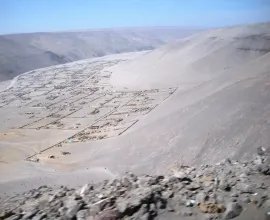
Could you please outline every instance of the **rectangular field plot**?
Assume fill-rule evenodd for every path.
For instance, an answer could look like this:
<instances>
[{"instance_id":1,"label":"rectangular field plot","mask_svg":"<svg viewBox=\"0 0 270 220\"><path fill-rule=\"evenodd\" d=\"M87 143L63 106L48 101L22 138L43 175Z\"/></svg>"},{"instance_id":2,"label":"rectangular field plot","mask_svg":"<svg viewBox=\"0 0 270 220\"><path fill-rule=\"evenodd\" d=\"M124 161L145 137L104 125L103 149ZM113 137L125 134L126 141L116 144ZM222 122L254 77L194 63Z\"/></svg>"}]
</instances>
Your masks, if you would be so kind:
<instances>
[{"instance_id":1,"label":"rectangular field plot","mask_svg":"<svg viewBox=\"0 0 270 220\"><path fill-rule=\"evenodd\" d=\"M16 108L20 106L24 106L28 104L28 103L32 101L30 100L26 100L26 101L19 99L15 99L17 100L14 100L6 104L5 107L16 107Z\"/></svg>"},{"instance_id":2,"label":"rectangular field plot","mask_svg":"<svg viewBox=\"0 0 270 220\"><path fill-rule=\"evenodd\" d=\"M126 104L130 102L132 102L132 100L136 98L136 94L132 93L118 93L114 98L104 104L104 106L111 106L118 107Z\"/></svg>"},{"instance_id":3,"label":"rectangular field plot","mask_svg":"<svg viewBox=\"0 0 270 220\"><path fill-rule=\"evenodd\" d=\"M141 96L148 97L148 98L157 100L161 102L162 101L169 97L172 93L173 95L173 91L163 91L154 93L149 92L151 93L146 92L141 94Z\"/></svg>"},{"instance_id":4,"label":"rectangular field plot","mask_svg":"<svg viewBox=\"0 0 270 220\"><path fill-rule=\"evenodd\" d=\"M174 92L179 88L177 87L174 87L170 88L166 88L158 89L144 90L144 92L151 93L166 92Z\"/></svg>"},{"instance_id":5,"label":"rectangular field plot","mask_svg":"<svg viewBox=\"0 0 270 220\"><path fill-rule=\"evenodd\" d=\"M50 118L46 117L48 118L44 118L36 121L27 125L22 126L21 128L32 129L37 129L47 125L48 124L49 124L56 120L55 118Z\"/></svg>"},{"instance_id":6,"label":"rectangular field plot","mask_svg":"<svg viewBox=\"0 0 270 220\"><path fill-rule=\"evenodd\" d=\"M146 105L142 106L136 107L131 106L133 107L128 106L124 106L111 113L108 117L118 117L130 120L134 120L138 119L142 116L147 114L154 109L157 105Z\"/></svg>"},{"instance_id":7,"label":"rectangular field plot","mask_svg":"<svg viewBox=\"0 0 270 220\"><path fill-rule=\"evenodd\" d=\"M112 107L105 107L107 106L96 108L97 107L85 106L79 110L68 116L66 117L73 118L92 118L96 120L97 119L114 110L114 108Z\"/></svg>"},{"instance_id":8,"label":"rectangular field plot","mask_svg":"<svg viewBox=\"0 0 270 220\"><path fill-rule=\"evenodd\" d=\"M54 104L50 105L50 107L57 108L68 106L73 106L75 102L78 103L76 102L81 102L79 101L88 97L88 95L82 94L78 95L69 97L67 97L65 99L58 102Z\"/></svg>"},{"instance_id":9,"label":"rectangular field plot","mask_svg":"<svg viewBox=\"0 0 270 220\"><path fill-rule=\"evenodd\" d=\"M93 122L94 124L94 120L89 118L62 118L62 119L55 121L50 124L49 124L44 127L41 128L44 129L58 129L75 130L81 130L88 126L90 126Z\"/></svg>"},{"instance_id":10,"label":"rectangular field plot","mask_svg":"<svg viewBox=\"0 0 270 220\"><path fill-rule=\"evenodd\" d=\"M97 94L93 93L89 95L85 95L84 93L84 97L78 100L73 102L74 107L75 106L79 106L89 104L93 102L95 100L105 96L104 94Z\"/></svg>"},{"instance_id":11,"label":"rectangular field plot","mask_svg":"<svg viewBox=\"0 0 270 220\"><path fill-rule=\"evenodd\" d=\"M64 100L64 99L59 96L55 97L56 96L45 96L47 97L42 97L39 99L35 99L31 101L33 102L28 103L27 106L35 108L37 107L46 108L58 103Z\"/></svg>"},{"instance_id":12,"label":"rectangular field plot","mask_svg":"<svg viewBox=\"0 0 270 220\"><path fill-rule=\"evenodd\" d=\"M78 142L82 142L100 140L110 138L121 135L122 134L129 128L137 122L136 120L127 122L119 121L111 119L112 120L102 120L97 122L88 128L79 133L75 135L71 138L65 141L67 143Z\"/></svg>"},{"instance_id":13,"label":"rectangular field plot","mask_svg":"<svg viewBox=\"0 0 270 220\"><path fill-rule=\"evenodd\" d=\"M41 90L43 91L38 90L36 91L34 91L26 95L29 97L33 97L40 96L44 95L50 91L48 90Z\"/></svg>"},{"instance_id":14,"label":"rectangular field plot","mask_svg":"<svg viewBox=\"0 0 270 220\"><path fill-rule=\"evenodd\" d=\"M107 94L100 97L96 99L95 99L89 103L90 106L97 107L105 105L105 104L110 102L114 99L119 97L120 95L120 93L110 93L112 94Z\"/></svg>"},{"instance_id":15,"label":"rectangular field plot","mask_svg":"<svg viewBox=\"0 0 270 220\"><path fill-rule=\"evenodd\" d=\"M36 108L27 107L23 108L23 109L19 111L19 114L25 117L30 118L42 118L47 117L52 114L58 111L56 110L49 110L45 108Z\"/></svg>"},{"instance_id":16,"label":"rectangular field plot","mask_svg":"<svg viewBox=\"0 0 270 220\"><path fill-rule=\"evenodd\" d=\"M61 118L69 115L79 110L80 108L70 106L66 106L66 107L61 109L61 110L54 113L49 116L49 117L54 118Z\"/></svg>"},{"instance_id":17,"label":"rectangular field plot","mask_svg":"<svg viewBox=\"0 0 270 220\"><path fill-rule=\"evenodd\" d=\"M149 98L148 96L139 96L133 99L129 102L125 104L125 106L132 107L137 107L149 105L157 104L161 103L159 102L161 101L153 98Z\"/></svg>"}]
</instances>

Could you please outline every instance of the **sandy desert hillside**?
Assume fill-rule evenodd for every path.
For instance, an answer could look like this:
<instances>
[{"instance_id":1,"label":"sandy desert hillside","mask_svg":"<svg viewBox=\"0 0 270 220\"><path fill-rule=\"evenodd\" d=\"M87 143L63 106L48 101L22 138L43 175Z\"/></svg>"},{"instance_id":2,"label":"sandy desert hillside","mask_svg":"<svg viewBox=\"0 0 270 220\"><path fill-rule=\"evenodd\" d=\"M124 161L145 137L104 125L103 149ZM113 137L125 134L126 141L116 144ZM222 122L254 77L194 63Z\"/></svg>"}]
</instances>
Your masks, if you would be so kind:
<instances>
[{"instance_id":1,"label":"sandy desert hillside","mask_svg":"<svg viewBox=\"0 0 270 220\"><path fill-rule=\"evenodd\" d=\"M139 58L122 64L116 67L111 80L115 86L122 86L133 88L144 88L174 86L193 86L219 76L223 73L231 70L242 65L246 65L248 62L260 57L270 52L270 23L263 23L252 25L231 27L211 30L196 34L180 40L176 43L169 44L150 52Z\"/></svg>"},{"instance_id":2,"label":"sandy desert hillside","mask_svg":"<svg viewBox=\"0 0 270 220\"><path fill-rule=\"evenodd\" d=\"M155 174L164 173L180 164L196 166L203 164L215 164L226 157L244 160L248 159L259 146L266 148L269 144L270 92L270 23L261 23L252 25L231 27L206 31L149 52L113 55L97 59L90 59L28 72L15 78L5 90L1 92L0 162L1 181L1 193L27 190L43 184L61 184L78 185L88 181L96 181L114 177L127 171Z\"/></svg>"},{"instance_id":3,"label":"sandy desert hillside","mask_svg":"<svg viewBox=\"0 0 270 220\"><path fill-rule=\"evenodd\" d=\"M89 58L103 56L108 54L112 54L135 51L150 50L169 42L189 35L200 30L196 28L164 27L150 27L148 28L137 28L94 30L71 32L41 33L15 34L0 36L0 81L8 80L24 72L38 68Z\"/></svg>"}]
</instances>

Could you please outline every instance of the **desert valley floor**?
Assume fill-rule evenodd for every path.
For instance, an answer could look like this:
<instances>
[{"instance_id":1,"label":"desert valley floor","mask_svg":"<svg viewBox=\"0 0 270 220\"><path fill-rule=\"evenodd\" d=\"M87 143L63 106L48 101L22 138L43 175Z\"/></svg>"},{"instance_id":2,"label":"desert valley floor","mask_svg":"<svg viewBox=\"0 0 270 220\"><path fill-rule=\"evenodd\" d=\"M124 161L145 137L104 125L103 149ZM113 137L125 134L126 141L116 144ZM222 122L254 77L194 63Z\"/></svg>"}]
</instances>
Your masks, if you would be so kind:
<instances>
[{"instance_id":1,"label":"desert valley floor","mask_svg":"<svg viewBox=\"0 0 270 220\"><path fill-rule=\"evenodd\" d=\"M258 147L269 148L270 88L270 65L269 22L251 25L223 28L206 31L150 51L111 55L48 67L27 72L9 81L0 83L0 194L20 192L44 185L68 185L72 187L88 182L114 178L128 171L138 174L155 174L166 173L180 164L199 166L203 164L215 165L226 157L241 160L250 159Z\"/></svg>"},{"instance_id":2,"label":"desert valley floor","mask_svg":"<svg viewBox=\"0 0 270 220\"><path fill-rule=\"evenodd\" d=\"M71 145L76 142L88 142L115 137L124 133L137 122L159 105L177 90L177 88L158 89L131 91L114 91L109 82L111 73L108 71L102 71L105 67L113 65L124 60L119 59L115 60L103 60L77 63L56 67L48 68L30 72L17 77L12 88L6 90L1 93L1 114L8 114L8 117L2 117L1 126L1 140L15 146L21 143L14 141L14 137L29 138L32 144L28 144L33 153L27 155L24 159L29 161L46 160L55 157L60 157L68 153L64 152L66 145ZM2 158L1 163L8 163L8 158ZM9 160L18 160L23 159L14 157ZM56 138L48 140L51 134ZM34 144L33 140L38 140ZM50 154L53 150L54 154Z\"/></svg>"},{"instance_id":3,"label":"desert valley floor","mask_svg":"<svg viewBox=\"0 0 270 220\"><path fill-rule=\"evenodd\" d=\"M0 161L2 171L9 165L17 162L42 164L47 162L55 164L63 158L68 159L71 153L65 149L81 142L88 144L91 148L91 142L112 138L119 136L126 132L140 120L147 116L155 108L160 105L177 90L177 87L169 88L145 90L114 90L110 83L111 72L105 69L127 59L125 58L108 58L86 60L58 66L31 71L21 75L10 81L0 93L1 99L0 105L1 123L0 131L1 149ZM132 58L141 54L143 52L130 54Z\"/></svg>"}]
</instances>

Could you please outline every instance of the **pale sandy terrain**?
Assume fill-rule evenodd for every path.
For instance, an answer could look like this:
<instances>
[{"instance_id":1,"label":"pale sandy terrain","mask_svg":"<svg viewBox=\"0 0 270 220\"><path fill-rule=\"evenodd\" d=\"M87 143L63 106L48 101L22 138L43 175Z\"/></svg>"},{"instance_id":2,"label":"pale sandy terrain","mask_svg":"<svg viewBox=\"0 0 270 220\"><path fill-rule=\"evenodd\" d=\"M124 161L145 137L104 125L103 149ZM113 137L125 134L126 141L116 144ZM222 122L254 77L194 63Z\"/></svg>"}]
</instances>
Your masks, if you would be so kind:
<instances>
[{"instance_id":1,"label":"pale sandy terrain","mask_svg":"<svg viewBox=\"0 0 270 220\"><path fill-rule=\"evenodd\" d=\"M203 163L215 164L225 157L248 158L258 146L268 147L270 140L269 136L270 100L270 23L233 27L208 31L184 39L175 44L167 45L153 51L135 54L111 56L102 59L86 60L39 70L25 74L17 78L12 88L1 93L0 163L0 193L6 193L21 191L43 184L62 184L77 185L89 180L96 181L105 178L111 178L127 171L139 173L155 173L164 172L180 163L199 165ZM62 152L69 152L65 156Z\"/></svg>"}]
</instances>

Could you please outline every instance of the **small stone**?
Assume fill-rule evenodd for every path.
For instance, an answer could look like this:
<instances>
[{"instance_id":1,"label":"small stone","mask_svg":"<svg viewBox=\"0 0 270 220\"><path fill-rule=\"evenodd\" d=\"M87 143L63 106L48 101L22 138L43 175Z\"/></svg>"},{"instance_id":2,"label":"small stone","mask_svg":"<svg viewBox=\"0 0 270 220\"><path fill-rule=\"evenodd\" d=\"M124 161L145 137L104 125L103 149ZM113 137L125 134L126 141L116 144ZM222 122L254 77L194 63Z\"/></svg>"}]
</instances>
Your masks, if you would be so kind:
<instances>
[{"instance_id":1,"label":"small stone","mask_svg":"<svg viewBox=\"0 0 270 220\"><path fill-rule=\"evenodd\" d=\"M251 193L249 194L254 193L253 189L250 185L243 183L239 184L238 183L237 187L240 191L242 193Z\"/></svg>"},{"instance_id":2,"label":"small stone","mask_svg":"<svg viewBox=\"0 0 270 220\"><path fill-rule=\"evenodd\" d=\"M150 215L152 216L156 216L157 212L157 209L155 204L153 203L151 203L149 209Z\"/></svg>"},{"instance_id":3,"label":"small stone","mask_svg":"<svg viewBox=\"0 0 270 220\"><path fill-rule=\"evenodd\" d=\"M165 209L166 207L166 200L160 200L162 201L158 201L157 204L157 208L160 209Z\"/></svg>"},{"instance_id":4,"label":"small stone","mask_svg":"<svg viewBox=\"0 0 270 220\"><path fill-rule=\"evenodd\" d=\"M207 214L205 215L204 216L204 220L216 220L220 219L220 215L218 214Z\"/></svg>"},{"instance_id":5,"label":"small stone","mask_svg":"<svg viewBox=\"0 0 270 220\"><path fill-rule=\"evenodd\" d=\"M231 219L232 219L240 215L243 209L241 205L237 203L229 203L226 207L226 212L224 214L224 220Z\"/></svg>"},{"instance_id":6,"label":"small stone","mask_svg":"<svg viewBox=\"0 0 270 220\"><path fill-rule=\"evenodd\" d=\"M25 214L24 215L22 219L30 219L34 217L38 211L39 210L33 210L31 211L30 211Z\"/></svg>"},{"instance_id":7,"label":"small stone","mask_svg":"<svg viewBox=\"0 0 270 220\"><path fill-rule=\"evenodd\" d=\"M125 214L123 213L130 215L134 214L135 210L141 205L141 200L137 197L129 199L125 199L121 197L118 197L116 201L116 207L119 212Z\"/></svg>"},{"instance_id":8,"label":"small stone","mask_svg":"<svg viewBox=\"0 0 270 220\"><path fill-rule=\"evenodd\" d=\"M2 211L0 215L0 219L4 219L9 217L13 215L14 213L11 211Z\"/></svg>"},{"instance_id":9,"label":"small stone","mask_svg":"<svg viewBox=\"0 0 270 220\"><path fill-rule=\"evenodd\" d=\"M268 199L264 202L264 206L269 209L270 209L270 199Z\"/></svg>"},{"instance_id":10,"label":"small stone","mask_svg":"<svg viewBox=\"0 0 270 220\"><path fill-rule=\"evenodd\" d=\"M41 213L37 214L34 218L31 219L34 220L41 220L45 218L46 218L47 214L45 213Z\"/></svg>"},{"instance_id":11,"label":"small stone","mask_svg":"<svg viewBox=\"0 0 270 220\"><path fill-rule=\"evenodd\" d=\"M59 213L62 217L64 215L67 209L66 207L60 207L58 210Z\"/></svg>"},{"instance_id":12,"label":"small stone","mask_svg":"<svg viewBox=\"0 0 270 220\"><path fill-rule=\"evenodd\" d=\"M104 211L98 214L96 218L94 219L97 220L118 220L120 217L120 213L114 210L108 210Z\"/></svg>"},{"instance_id":13,"label":"small stone","mask_svg":"<svg viewBox=\"0 0 270 220\"><path fill-rule=\"evenodd\" d=\"M151 185L155 185L158 184L159 180L159 179L155 177L151 177L148 181L148 183L151 187Z\"/></svg>"},{"instance_id":14,"label":"small stone","mask_svg":"<svg viewBox=\"0 0 270 220\"><path fill-rule=\"evenodd\" d=\"M219 193L216 197L216 202L219 204L223 204L224 202L224 196L223 195L219 195Z\"/></svg>"},{"instance_id":15,"label":"small stone","mask_svg":"<svg viewBox=\"0 0 270 220\"><path fill-rule=\"evenodd\" d=\"M232 164L232 163L231 159L227 158L223 160L222 159L221 164L226 165L224 164L228 164L228 165Z\"/></svg>"},{"instance_id":16,"label":"small stone","mask_svg":"<svg viewBox=\"0 0 270 220\"><path fill-rule=\"evenodd\" d=\"M269 174L270 176L270 166L268 165L263 165L261 171L261 173L268 176Z\"/></svg>"},{"instance_id":17,"label":"small stone","mask_svg":"<svg viewBox=\"0 0 270 220\"><path fill-rule=\"evenodd\" d=\"M250 203L251 201L249 197L247 196L243 198L242 197L242 201L245 203Z\"/></svg>"},{"instance_id":18,"label":"small stone","mask_svg":"<svg viewBox=\"0 0 270 220\"><path fill-rule=\"evenodd\" d=\"M196 196L196 203L199 204L204 203L208 198L207 194L203 192L199 192Z\"/></svg>"},{"instance_id":19,"label":"small stone","mask_svg":"<svg viewBox=\"0 0 270 220\"><path fill-rule=\"evenodd\" d=\"M74 201L73 205L70 205L70 206L67 211L65 215L66 215L67 218L71 219L75 217L78 211L79 211L81 207L81 203Z\"/></svg>"},{"instance_id":20,"label":"small stone","mask_svg":"<svg viewBox=\"0 0 270 220\"><path fill-rule=\"evenodd\" d=\"M187 201L185 205L187 206L185 207L193 207L196 202L194 201L196 200L190 200L188 201Z\"/></svg>"},{"instance_id":21,"label":"small stone","mask_svg":"<svg viewBox=\"0 0 270 220\"><path fill-rule=\"evenodd\" d=\"M257 207L262 207L267 200L267 197L265 197L261 196L258 200Z\"/></svg>"},{"instance_id":22,"label":"small stone","mask_svg":"<svg viewBox=\"0 0 270 220\"><path fill-rule=\"evenodd\" d=\"M162 197L165 199L172 198L173 196L173 191L169 190L165 191L162 192Z\"/></svg>"},{"instance_id":23,"label":"small stone","mask_svg":"<svg viewBox=\"0 0 270 220\"><path fill-rule=\"evenodd\" d=\"M151 216L150 215L148 211L148 206L147 204L143 204L139 210L133 214L131 218L134 219L138 220L143 218L147 219ZM145 215L146 214L148 215Z\"/></svg>"},{"instance_id":24,"label":"small stone","mask_svg":"<svg viewBox=\"0 0 270 220\"><path fill-rule=\"evenodd\" d=\"M142 204L141 209L140 207L139 214L142 215L143 215L148 212L148 208L147 204Z\"/></svg>"},{"instance_id":25,"label":"small stone","mask_svg":"<svg viewBox=\"0 0 270 220\"><path fill-rule=\"evenodd\" d=\"M174 175L177 179L178 178L182 180L187 178L187 175L182 171L176 171L175 173L174 171Z\"/></svg>"},{"instance_id":26,"label":"small stone","mask_svg":"<svg viewBox=\"0 0 270 220\"><path fill-rule=\"evenodd\" d=\"M138 178L137 177L136 175L130 172L128 172L127 175L132 182L136 182Z\"/></svg>"},{"instance_id":27,"label":"small stone","mask_svg":"<svg viewBox=\"0 0 270 220\"><path fill-rule=\"evenodd\" d=\"M222 180L221 182L220 180L219 188L224 191L230 191L231 190L231 186L230 185L226 180Z\"/></svg>"},{"instance_id":28,"label":"small stone","mask_svg":"<svg viewBox=\"0 0 270 220\"><path fill-rule=\"evenodd\" d=\"M88 214L88 210L81 210L77 212L76 215L76 219L78 220L82 220L86 219L86 218Z\"/></svg>"},{"instance_id":29,"label":"small stone","mask_svg":"<svg viewBox=\"0 0 270 220\"><path fill-rule=\"evenodd\" d=\"M239 197L238 193L235 192L231 194L231 197Z\"/></svg>"},{"instance_id":30,"label":"small stone","mask_svg":"<svg viewBox=\"0 0 270 220\"><path fill-rule=\"evenodd\" d=\"M145 213L144 215L139 218L142 220L149 220L150 218L150 214L149 213Z\"/></svg>"},{"instance_id":31,"label":"small stone","mask_svg":"<svg viewBox=\"0 0 270 220\"><path fill-rule=\"evenodd\" d=\"M22 219L22 216L24 215L20 214L17 214L13 215L7 218L4 219L8 220L18 220ZM32 218L35 219L35 218L36 217Z\"/></svg>"},{"instance_id":32,"label":"small stone","mask_svg":"<svg viewBox=\"0 0 270 220\"><path fill-rule=\"evenodd\" d=\"M237 199L234 197L233 197L229 200L232 202L237 202Z\"/></svg>"},{"instance_id":33,"label":"small stone","mask_svg":"<svg viewBox=\"0 0 270 220\"><path fill-rule=\"evenodd\" d=\"M37 198L41 195L38 191L36 192L35 192L32 194L32 198Z\"/></svg>"},{"instance_id":34,"label":"small stone","mask_svg":"<svg viewBox=\"0 0 270 220\"><path fill-rule=\"evenodd\" d=\"M245 182L247 179L248 178L246 174L243 173L239 175L240 180L243 182Z\"/></svg>"},{"instance_id":35,"label":"small stone","mask_svg":"<svg viewBox=\"0 0 270 220\"><path fill-rule=\"evenodd\" d=\"M200 184L194 183L192 183L188 185L185 187L189 190L194 191L200 188L201 187Z\"/></svg>"},{"instance_id":36,"label":"small stone","mask_svg":"<svg viewBox=\"0 0 270 220\"><path fill-rule=\"evenodd\" d=\"M80 195L76 194L73 196L74 200L81 200L82 198Z\"/></svg>"},{"instance_id":37,"label":"small stone","mask_svg":"<svg viewBox=\"0 0 270 220\"><path fill-rule=\"evenodd\" d=\"M84 196L89 194L92 189L93 191L93 186L89 184L87 184L83 186L80 190L79 194L80 196Z\"/></svg>"},{"instance_id":38,"label":"small stone","mask_svg":"<svg viewBox=\"0 0 270 220\"><path fill-rule=\"evenodd\" d=\"M51 159L55 159L55 156L53 155L49 155L48 158Z\"/></svg>"},{"instance_id":39,"label":"small stone","mask_svg":"<svg viewBox=\"0 0 270 220\"><path fill-rule=\"evenodd\" d=\"M124 177L121 179L121 182L122 186L129 188L133 185L132 184L129 179L130 178Z\"/></svg>"},{"instance_id":40,"label":"small stone","mask_svg":"<svg viewBox=\"0 0 270 220\"><path fill-rule=\"evenodd\" d=\"M181 191L184 187L185 189L185 184L181 182L179 182L174 184L173 185L173 192L175 193L179 193L179 191Z\"/></svg>"},{"instance_id":41,"label":"small stone","mask_svg":"<svg viewBox=\"0 0 270 220\"><path fill-rule=\"evenodd\" d=\"M260 156L256 156L254 160L253 161L254 164L257 165L261 165L263 162L262 158Z\"/></svg>"},{"instance_id":42,"label":"small stone","mask_svg":"<svg viewBox=\"0 0 270 220\"><path fill-rule=\"evenodd\" d=\"M149 176L142 176L138 178L137 182L139 185L140 186L144 186L148 185L148 182L150 178Z\"/></svg>"},{"instance_id":43,"label":"small stone","mask_svg":"<svg viewBox=\"0 0 270 220\"><path fill-rule=\"evenodd\" d=\"M260 146L260 147L257 148L257 154L260 156L264 156L266 149Z\"/></svg>"}]
</instances>

